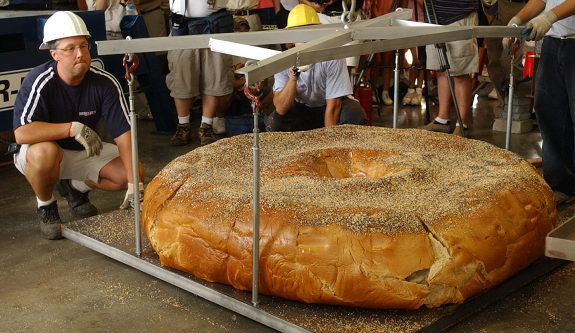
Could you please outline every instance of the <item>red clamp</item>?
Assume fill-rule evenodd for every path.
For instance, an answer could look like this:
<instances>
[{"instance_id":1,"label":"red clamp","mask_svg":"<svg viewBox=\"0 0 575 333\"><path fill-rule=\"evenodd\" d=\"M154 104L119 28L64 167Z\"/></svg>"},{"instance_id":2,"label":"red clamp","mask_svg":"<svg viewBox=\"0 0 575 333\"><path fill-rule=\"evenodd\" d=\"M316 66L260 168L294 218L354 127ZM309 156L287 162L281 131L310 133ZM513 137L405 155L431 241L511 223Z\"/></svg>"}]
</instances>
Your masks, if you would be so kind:
<instances>
[{"instance_id":1,"label":"red clamp","mask_svg":"<svg viewBox=\"0 0 575 333\"><path fill-rule=\"evenodd\" d=\"M263 94L264 93L258 93L260 92L260 88L259 84L255 83L257 84L254 84L255 95L252 91L248 85L244 85L244 93L247 98L251 100L254 105L258 108L262 107L261 103L260 98Z\"/></svg>"},{"instance_id":2,"label":"red clamp","mask_svg":"<svg viewBox=\"0 0 575 333\"><path fill-rule=\"evenodd\" d=\"M137 55L134 54L130 56L129 54L125 54L124 58L123 59L123 64L125 68L126 72L125 76L126 80L131 81L132 79L132 75L139 64L139 60L137 56ZM131 57L132 65L128 67L128 63Z\"/></svg>"}]
</instances>

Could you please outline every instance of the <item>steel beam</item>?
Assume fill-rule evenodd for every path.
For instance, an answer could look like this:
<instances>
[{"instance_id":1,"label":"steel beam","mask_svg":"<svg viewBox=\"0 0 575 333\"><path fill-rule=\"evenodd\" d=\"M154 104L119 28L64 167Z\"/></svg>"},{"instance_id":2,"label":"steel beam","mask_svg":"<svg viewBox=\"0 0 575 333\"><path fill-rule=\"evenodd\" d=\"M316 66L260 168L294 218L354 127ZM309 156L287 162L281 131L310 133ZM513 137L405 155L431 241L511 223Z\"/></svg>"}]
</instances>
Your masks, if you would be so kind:
<instances>
[{"instance_id":1,"label":"steel beam","mask_svg":"<svg viewBox=\"0 0 575 333\"><path fill-rule=\"evenodd\" d=\"M331 34L287 50L279 54L263 60L254 65L243 67L235 72L246 74L246 83L251 84L265 79L292 66L306 65L317 61L306 62L300 59L301 52L309 50L315 50L321 47L328 47L341 45L350 42L352 33L350 30L338 31Z\"/></svg>"},{"instance_id":2,"label":"steel beam","mask_svg":"<svg viewBox=\"0 0 575 333\"><path fill-rule=\"evenodd\" d=\"M299 28L280 30L239 33L233 33L211 34L168 37L145 38L128 40L119 40L97 41L98 55L104 55L149 52L154 52L172 50L204 48L209 48L209 42L210 38L229 41L249 45L257 45L278 44L298 42L308 42L330 34L337 30L346 29L343 23L336 24L325 24L314 26L307 26L303 28ZM402 19L407 19L411 17L411 10L403 10L381 16L374 19L352 23L346 27L352 29L372 26L377 27L390 26L395 20Z\"/></svg>"}]
</instances>

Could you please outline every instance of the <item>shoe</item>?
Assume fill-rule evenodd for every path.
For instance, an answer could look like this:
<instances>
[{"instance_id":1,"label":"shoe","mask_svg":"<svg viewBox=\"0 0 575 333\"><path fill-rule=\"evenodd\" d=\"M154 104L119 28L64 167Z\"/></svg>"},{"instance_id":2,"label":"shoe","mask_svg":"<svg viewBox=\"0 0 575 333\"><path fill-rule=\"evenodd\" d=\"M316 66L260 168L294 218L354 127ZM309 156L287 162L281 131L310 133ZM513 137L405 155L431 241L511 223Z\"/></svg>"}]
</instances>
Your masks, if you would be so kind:
<instances>
[{"instance_id":1,"label":"shoe","mask_svg":"<svg viewBox=\"0 0 575 333\"><path fill-rule=\"evenodd\" d=\"M446 124L441 124L435 120L420 128L422 129L435 132L447 133L451 133L451 129L449 120Z\"/></svg>"},{"instance_id":2,"label":"shoe","mask_svg":"<svg viewBox=\"0 0 575 333\"><path fill-rule=\"evenodd\" d=\"M56 189L61 196L65 198L68 202L69 207L73 215L78 218L85 218L97 215L98 213L97 208L92 204L90 202L88 198L88 192L83 193L73 188L69 179L61 180L56 184Z\"/></svg>"},{"instance_id":3,"label":"shoe","mask_svg":"<svg viewBox=\"0 0 575 333\"><path fill-rule=\"evenodd\" d=\"M186 145L190 142L191 132L191 127L190 123L186 123L188 124L178 124L176 130L176 131L170 140L170 145L175 146L181 146Z\"/></svg>"},{"instance_id":4,"label":"shoe","mask_svg":"<svg viewBox=\"0 0 575 333\"><path fill-rule=\"evenodd\" d=\"M384 90L381 95L382 100L385 105L391 105L393 104L393 100L390 97L388 91Z\"/></svg>"},{"instance_id":5,"label":"shoe","mask_svg":"<svg viewBox=\"0 0 575 333\"><path fill-rule=\"evenodd\" d=\"M214 134L219 135L223 135L226 133L226 129L225 124L226 126L225 117L214 117L213 120L213 124L212 126Z\"/></svg>"},{"instance_id":6,"label":"shoe","mask_svg":"<svg viewBox=\"0 0 575 333\"><path fill-rule=\"evenodd\" d=\"M414 93L413 97L410 102L411 105L417 106L421 105L422 95L422 88L416 88L415 91L415 95Z\"/></svg>"},{"instance_id":7,"label":"shoe","mask_svg":"<svg viewBox=\"0 0 575 333\"><path fill-rule=\"evenodd\" d=\"M458 136L463 137L463 133L461 129L461 126L456 126L452 134ZM469 137L469 127L464 127L465 135L465 137Z\"/></svg>"},{"instance_id":8,"label":"shoe","mask_svg":"<svg viewBox=\"0 0 575 333\"><path fill-rule=\"evenodd\" d=\"M411 104L411 100L412 100L415 94L415 89L411 89L410 87L407 92L405 96L404 96L402 101L402 105L407 105Z\"/></svg>"},{"instance_id":9,"label":"shoe","mask_svg":"<svg viewBox=\"0 0 575 333\"><path fill-rule=\"evenodd\" d=\"M214 134L213 130L212 125L206 124L207 123L202 123L199 129L200 146L201 145L202 146L213 143L214 142L218 140L218 137Z\"/></svg>"},{"instance_id":10,"label":"shoe","mask_svg":"<svg viewBox=\"0 0 575 333\"><path fill-rule=\"evenodd\" d=\"M39 218L40 233L43 238L50 240L54 240L62 238L61 231L61 220L58 211L57 202L56 201L46 206L42 206L37 209L38 218Z\"/></svg>"}]
</instances>

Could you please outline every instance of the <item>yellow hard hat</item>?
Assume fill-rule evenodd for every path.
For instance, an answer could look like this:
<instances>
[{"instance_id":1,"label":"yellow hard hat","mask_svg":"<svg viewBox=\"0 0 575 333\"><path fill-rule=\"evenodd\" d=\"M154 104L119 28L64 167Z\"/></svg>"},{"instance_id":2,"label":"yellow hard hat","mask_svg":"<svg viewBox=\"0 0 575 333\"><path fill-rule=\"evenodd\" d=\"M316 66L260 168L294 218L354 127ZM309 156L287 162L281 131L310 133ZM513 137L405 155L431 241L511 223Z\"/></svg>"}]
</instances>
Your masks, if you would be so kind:
<instances>
[{"instance_id":1,"label":"yellow hard hat","mask_svg":"<svg viewBox=\"0 0 575 333\"><path fill-rule=\"evenodd\" d=\"M321 24L317 12L311 7L307 5L303 4L299 4L294 7L290 12L287 20L287 24L286 28L291 28L300 26Z\"/></svg>"}]
</instances>

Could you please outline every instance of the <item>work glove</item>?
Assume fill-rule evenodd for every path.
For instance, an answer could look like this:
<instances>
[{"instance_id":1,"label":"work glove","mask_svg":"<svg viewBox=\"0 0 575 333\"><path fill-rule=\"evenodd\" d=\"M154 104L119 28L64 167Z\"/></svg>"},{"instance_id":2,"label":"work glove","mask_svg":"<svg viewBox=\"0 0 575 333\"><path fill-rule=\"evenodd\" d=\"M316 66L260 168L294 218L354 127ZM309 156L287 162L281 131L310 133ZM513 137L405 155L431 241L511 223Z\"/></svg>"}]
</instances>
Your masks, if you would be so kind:
<instances>
[{"instance_id":1,"label":"work glove","mask_svg":"<svg viewBox=\"0 0 575 333\"><path fill-rule=\"evenodd\" d=\"M529 41L532 40L536 41L542 39L549 30L553 24L557 21L557 16L551 11L547 11L542 14L537 16L528 22L526 26L521 33L527 35L526 39Z\"/></svg>"},{"instance_id":2,"label":"work glove","mask_svg":"<svg viewBox=\"0 0 575 333\"><path fill-rule=\"evenodd\" d=\"M489 7L495 5L497 2L497 0L482 0L482 1L484 5Z\"/></svg>"},{"instance_id":3,"label":"work glove","mask_svg":"<svg viewBox=\"0 0 575 333\"><path fill-rule=\"evenodd\" d=\"M126 209L130 207L134 208L134 188L133 183L128 183L128 187L123 201L120 207L120 209ZM144 190L144 184L141 182L139 182L138 187L139 194L139 198L140 204L143 200Z\"/></svg>"},{"instance_id":4,"label":"work glove","mask_svg":"<svg viewBox=\"0 0 575 333\"><path fill-rule=\"evenodd\" d=\"M502 39L502 44L505 54L510 55L514 54L521 46L521 42L516 38L512 37L506 37ZM513 16L506 26L510 27L515 26L519 26L523 24L522 20L515 16Z\"/></svg>"},{"instance_id":5,"label":"work glove","mask_svg":"<svg viewBox=\"0 0 575 333\"><path fill-rule=\"evenodd\" d=\"M295 80L297 80L300 74L310 69L311 65L304 65L302 66L295 66L291 67L288 71L288 75L290 79Z\"/></svg>"},{"instance_id":6,"label":"work glove","mask_svg":"<svg viewBox=\"0 0 575 333\"><path fill-rule=\"evenodd\" d=\"M103 147L102 141L96 132L95 132L89 127L79 122L71 122L69 130L69 137L72 137L84 147L86 151L88 157L96 156L100 154L100 152Z\"/></svg>"}]
</instances>

